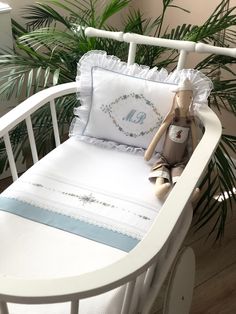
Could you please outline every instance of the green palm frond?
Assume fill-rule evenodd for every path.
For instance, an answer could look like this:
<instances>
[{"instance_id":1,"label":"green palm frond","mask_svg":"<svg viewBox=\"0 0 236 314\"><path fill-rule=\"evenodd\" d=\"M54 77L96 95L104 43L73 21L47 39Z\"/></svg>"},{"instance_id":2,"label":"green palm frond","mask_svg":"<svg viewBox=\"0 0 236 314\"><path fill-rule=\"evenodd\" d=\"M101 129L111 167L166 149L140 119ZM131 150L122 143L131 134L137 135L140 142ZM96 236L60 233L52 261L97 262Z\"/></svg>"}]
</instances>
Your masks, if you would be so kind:
<instances>
[{"instance_id":1,"label":"green palm frond","mask_svg":"<svg viewBox=\"0 0 236 314\"><path fill-rule=\"evenodd\" d=\"M21 36L27 33L28 32L26 28L19 24L16 20L12 19L11 18L12 29L12 33L15 40Z\"/></svg>"},{"instance_id":2,"label":"green palm frond","mask_svg":"<svg viewBox=\"0 0 236 314\"><path fill-rule=\"evenodd\" d=\"M147 23L146 22L146 20L141 13L140 10L130 10L123 22L125 26L124 28L124 32L127 32L141 34L145 34L146 32L147 26L143 24Z\"/></svg>"},{"instance_id":3,"label":"green palm frond","mask_svg":"<svg viewBox=\"0 0 236 314\"><path fill-rule=\"evenodd\" d=\"M110 0L107 5L104 6L100 15L98 19L98 28L102 28L109 18L120 11L124 8L129 4L130 0Z\"/></svg>"},{"instance_id":4,"label":"green palm frond","mask_svg":"<svg viewBox=\"0 0 236 314\"><path fill-rule=\"evenodd\" d=\"M183 40L187 40L191 33L195 33L197 26L189 24L181 24L183 25L178 25L176 28L172 29L168 32L166 31L164 35L164 37L170 39Z\"/></svg>"},{"instance_id":5,"label":"green palm frond","mask_svg":"<svg viewBox=\"0 0 236 314\"><path fill-rule=\"evenodd\" d=\"M214 238L217 240L223 236L226 217L231 211L236 201L235 187L236 177L236 169L233 161L228 152L229 146L236 153L236 136L226 135L222 135L222 141L218 147L214 156L208 168L207 174L202 182L201 187L202 189L206 184L207 188L199 200L194 212L198 214L195 224L195 228L198 230L205 225L213 218L215 222L209 235L209 237L212 233L216 233Z\"/></svg>"},{"instance_id":6,"label":"green palm frond","mask_svg":"<svg viewBox=\"0 0 236 314\"><path fill-rule=\"evenodd\" d=\"M45 50L45 48L51 52L51 53L57 49L65 50L69 50L75 46L76 45L77 45L78 40L78 36L74 33L70 31L66 32L67 31L61 31L49 28L41 28L41 29L33 31L20 37L18 40L19 44L26 45L32 48L36 51L41 49L41 48Z\"/></svg>"},{"instance_id":7,"label":"green palm frond","mask_svg":"<svg viewBox=\"0 0 236 314\"><path fill-rule=\"evenodd\" d=\"M74 76L71 72L70 76L65 69L58 63L58 64L46 57L42 58L34 52L29 56L33 56L28 58L28 55L8 55L0 56L0 62L1 68L0 72L5 73L0 79L1 87L1 98L5 97L6 99L10 99L14 93L17 97L26 98L43 88L55 85L60 81L61 83L75 80L74 79Z\"/></svg>"},{"instance_id":8,"label":"green palm frond","mask_svg":"<svg viewBox=\"0 0 236 314\"><path fill-rule=\"evenodd\" d=\"M91 25L92 22L93 24L94 17L94 13L96 10L96 5L97 1L95 0L91 0L85 1L87 0L81 1L64 1L64 4L60 1L56 0L49 0L48 2L52 4L65 12L67 12L68 17L66 18L69 22L71 26L74 22L75 23L82 25Z\"/></svg>"},{"instance_id":9,"label":"green palm frond","mask_svg":"<svg viewBox=\"0 0 236 314\"><path fill-rule=\"evenodd\" d=\"M32 5L27 6L24 11L26 13L23 17L29 21L26 23L28 30L34 30L38 28L45 27L49 27L52 23L56 23L57 22L61 23L68 28L70 28L70 24L69 21L60 14L58 12L48 5L41 3L40 6L36 6Z\"/></svg>"},{"instance_id":10,"label":"green palm frond","mask_svg":"<svg viewBox=\"0 0 236 314\"><path fill-rule=\"evenodd\" d=\"M222 106L225 110L231 111L232 114L236 115L236 84L235 79L229 79L227 80L221 80L220 82L216 82L215 85L215 89L212 93L211 98L212 96L212 104L217 107L218 111L221 112L221 110Z\"/></svg>"},{"instance_id":11,"label":"green palm frond","mask_svg":"<svg viewBox=\"0 0 236 314\"><path fill-rule=\"evenodd\" d=\"M190 33L189 34L186 39L191 40L197 42L197 41L201 41L212 44L210 43L214 42L220 45L222 45L219 35L219 32L223 31L231 26L235 25L236 21L236 15L234 14L235 8L233 7L229 9L228 8L228 4L229 0L225 1L221 1L210 16L209 17L203 24L203 25L197 27Z\"/></svg>"},{"instance_id":12,"label":"green palm frond","mask_svg":"<svg viewBox=\"0 0 236 314\"><path fill-rule=\"evenodd\" d=\"M174 7L184 11L188 13L190 13L189 11L179 6L171 4L173 3L173 0L162 0L162 3L163 7L162 11L160 15L156 20L155 22L156 24L155 37L157 34L157 37L161 37L163 24L166 14L167 10L171 7Z\"/></svg>"}]
</instances>

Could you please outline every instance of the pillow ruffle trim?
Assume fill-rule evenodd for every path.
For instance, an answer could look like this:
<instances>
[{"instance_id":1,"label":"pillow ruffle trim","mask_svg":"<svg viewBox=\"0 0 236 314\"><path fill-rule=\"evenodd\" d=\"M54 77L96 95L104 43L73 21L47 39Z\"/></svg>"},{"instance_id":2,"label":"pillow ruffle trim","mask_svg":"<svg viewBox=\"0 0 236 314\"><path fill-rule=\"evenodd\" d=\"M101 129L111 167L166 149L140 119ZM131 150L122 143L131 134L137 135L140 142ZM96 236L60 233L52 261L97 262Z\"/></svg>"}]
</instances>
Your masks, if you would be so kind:
<instances>
[{"instance_id":1,"label":"pillow ruffle trim","mask_svg":"<svg viewBox=\"0 0 236 314\"><path fill-rule=\"evenodd\" d=\"M75 138L86 143L95 145L100 147L115 150L113 149L123 152L133 153L134 154L143 156L145 152L145 149L143 148L125 145L126 144L121 144L113 141L91 137L86 136L82 135L75 135Z\"/></svg>"}]
</instances>

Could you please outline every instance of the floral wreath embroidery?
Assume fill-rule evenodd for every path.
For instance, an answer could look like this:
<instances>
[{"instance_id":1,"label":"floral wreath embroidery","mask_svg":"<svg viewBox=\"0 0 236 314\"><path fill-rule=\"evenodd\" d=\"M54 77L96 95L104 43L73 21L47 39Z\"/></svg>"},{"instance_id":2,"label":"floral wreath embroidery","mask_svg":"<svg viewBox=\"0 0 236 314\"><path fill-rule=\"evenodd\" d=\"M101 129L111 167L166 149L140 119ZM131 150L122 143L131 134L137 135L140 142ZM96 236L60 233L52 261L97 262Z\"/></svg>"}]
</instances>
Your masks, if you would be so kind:
<instances>
[{"instance_id":1,"label":"floral wreath embroidery","mask_svg":"<svg viewBox=\"0 0 236 314\"><path fill-rule=\"evenodd\" d=\"M107 105L101 104L100 109L106 114L108 114L116 128L126 136L137 138L137 137L146 135L152 132L160 126L163 120L163 118L159 112L158 113L157 109L152 102L145 98L144 94L140 94L130 93L131 94L127 94L123 95L116 99L114 101ZM129 98L133 98L138 100L142 100L146 105L151 107L151 108L155 114L156 115L155 124L150 127L146 130L144 130L137 132L130 132L125 130L118 122L116 118L113 114L113 106L123 101L127 101ZM136 117L135 121L132 122L136 123L143 124L144 121L146 117L146 113L144 112L140 112ZM132 110L121 120L128 120L132 121L133 116L136 110Z\"/></svg>"}]
</instances>

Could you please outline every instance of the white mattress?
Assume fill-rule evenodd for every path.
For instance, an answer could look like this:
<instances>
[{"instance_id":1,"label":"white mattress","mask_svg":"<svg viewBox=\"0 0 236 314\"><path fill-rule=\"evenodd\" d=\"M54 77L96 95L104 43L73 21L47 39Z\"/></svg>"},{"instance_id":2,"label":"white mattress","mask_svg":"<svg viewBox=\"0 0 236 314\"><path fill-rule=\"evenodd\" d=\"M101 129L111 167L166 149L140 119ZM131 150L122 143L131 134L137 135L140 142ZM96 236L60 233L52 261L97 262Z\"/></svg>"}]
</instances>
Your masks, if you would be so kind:
<instances>
[{"instance_id":1,"label":"white mattress","mask_svg":"<svg viewBox=\"0 0 236 314\"><path fill-rule=\"evenodd\" d=\"M127 254L122 250L89 239L20 217L4 211L0 211L0 249L1 253L0 264L0 273L9 276L14 276L28 278L44 278L70 276L92 271L113 263ZM39 177L42 173L49 178L51 174L55 174L61 179L69 180L75 187L81 183L88 188L94 189L99 186L99 192L105 191L106 195L115 196L116 200L127 200L137 205L139 215L142 205L146 206L151 214L150 218L141 229L147 231L161 207L154 195L152 187L147 177L151 168L143 161L143 156L106 149L79 141L75 138L71 138L36 164L1 195L8 198L20 194L24 182L29 182L34 178ZM88 302L84 300L81 305L81 313L96 314L104 313L111 314L120 313L120 301L123 295L123 288L108 293L110 295L96 297ZM14 305L10 306L10 314L39 314L68 313L67 304L47 306L26 306Z\"/></svg>"}]
</instances>

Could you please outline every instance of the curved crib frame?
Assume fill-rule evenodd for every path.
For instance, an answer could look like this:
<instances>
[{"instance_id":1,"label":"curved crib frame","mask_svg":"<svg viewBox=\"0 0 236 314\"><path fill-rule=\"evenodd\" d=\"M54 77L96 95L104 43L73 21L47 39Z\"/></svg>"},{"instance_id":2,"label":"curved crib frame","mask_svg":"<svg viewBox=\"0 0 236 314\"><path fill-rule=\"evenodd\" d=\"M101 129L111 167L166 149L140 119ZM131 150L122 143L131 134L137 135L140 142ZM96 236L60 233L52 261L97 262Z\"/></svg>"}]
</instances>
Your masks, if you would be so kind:
<instances>
[{"instance_id":1,"label":"curved crib frame","mask_svg":"<svg viewBox=\"0 0 236 314\"><path fill-rule=\"evenodd\" d=\"M122 285L126 285L126 290L122 308L122 314L129 313L130 305L135 298L135 286L138 276L144 276L143 293L141 312L148 313L165 278L176 256L191 223L192 211L189 200L203 173L220 139L222 128L220 122L212 110L208 107L199 110L198 115L205 128L204 134L179 180L166 200L161 211L151 229L140 243L126 256L117 262L102 269L74 277L37 280L27 280L0 276L0 309L3 314L8 314L7 302L31 304L53 303L71 301L71 314L78 314L79 308L79 300L85 298L100 294ZM0 136L4 139L13 179L17 179L17 172L10 142L9 131L22 121L26 120L33 160L36 163L38 159L30 115L45 104L50 102L56 146L60 144L56 115L54 99L77 91L76 82L59 85L43 90L27 99L0 119ZM140 44L161 46L180 50L178 68L183 69L188 52L204 52L236 56L236 49L218 47L187 41L178 41L151 37L128 33L103 31L91 28L87 28L84 33L88 36L92 36L111 38L129 43L129 49L128 64L133 64L135 57L136 45ZM168 240L177 226L180 229L174 247L168 248ZM158 273L156 269L163 250L168 251L164 265ZM184 227L181 226L181 219L184 214L187 218ZM178 196L178 202L175 201Z\"/></svg>"}]
</instances>

